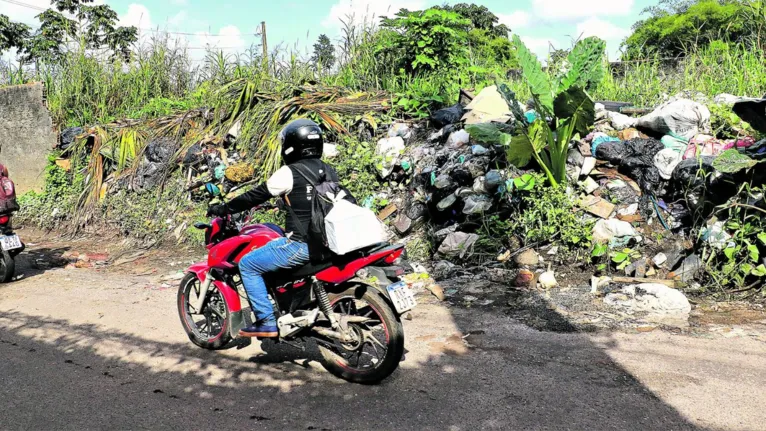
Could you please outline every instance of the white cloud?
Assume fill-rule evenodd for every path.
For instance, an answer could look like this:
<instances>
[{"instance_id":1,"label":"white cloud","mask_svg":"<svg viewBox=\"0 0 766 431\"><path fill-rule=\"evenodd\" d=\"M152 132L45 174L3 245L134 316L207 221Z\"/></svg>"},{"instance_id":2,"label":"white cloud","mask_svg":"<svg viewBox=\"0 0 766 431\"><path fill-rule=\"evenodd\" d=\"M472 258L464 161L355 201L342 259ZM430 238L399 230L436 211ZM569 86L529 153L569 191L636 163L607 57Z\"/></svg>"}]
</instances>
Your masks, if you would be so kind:
<instances>
[{"instance_id":1,"label":"white cloud","mask_svg":"<svg viewBox=\"0 0 766 431\"><path fill-rule=\"evenodd\" d=\"M530 21L530 14L524 11L516 11L509 14L495 14L498 16L500 24L504 24L509 27L512 31L516 31L518 29L526 27Z\"/></svg>"},{"instance_id":2,"label":"white cloud","mask_svg":"<svg viewBox=\"0 0 766 431\"><path fill-rule=\"evenodd\" d=\"M413 10L423 9L425 6L425 1L421 0L392 0L388 2L383 2L379 0L338 0L338 2L332 6L328 15L322 22L322 26L330 28L340 28L342 20L346 21L349 17L353 17L353 21L357 23L368 21L376 24L381 16L392 16L402 8Z\"/></svg>"},{"instance_id":3,"label":"white cloud","mask_svg":"<svg viewBox=\"0 0 766 431\"><path fill-rule=\"evenodd\" d=\"M185 24L188 24L189 17L188 14L185 10L182 10L177 13L168 19L167 22L168 26L175 28L180 27Z\"/></svg>"},{"instance_id":4,"label":"white cloud","mask_svg":"<svg viewBox=\"0 0 766 431\"><path fill-rule=\"evenodd\" d=\"M195 37L196 41L193 45L201 47L208 46L214 49L221 49L227 53L235 53L242 52L246 47L246 43L239 28L234 25L229 25L220 29L218 33L216 33L219 37L212 37L210 32L198 32Z\"/></svg>"},{"instance_id":5,"label":"white cloud","mask_svg":"<svg viewBox=\"0 0 766 431\"><path fill-rule=\"evenodd\" d=\"M138 28L149 28L153 27L150 13L147 7L141 4L133 3L128 6L127 12L119 17L119 26L134 26Z\"/></svg>"},{"instance_id":6,"label":"white cloud","mask_svg":"<svg viewBox=\"0 0 766 431\"><path fill-rule=\"evenodd\" d=\"M522 40L529 50L536 54L541 61L545 61L547 58L552 46L556 49L560 47L557 41L553 39L547 38L541 38L525 36L520 36L521 40Z\"/></svg>"},{"instance_id":7,"label":"white cloud","mask_svg":"<svg viewBox=\"0 0 766 431\"><path fill-rule=\"evenodd\" d=\"M609 22L601 20L597 18L590 18L577 24L576 30L577 32L576 37L583 37L596 36L603 39L607 42L609 57L612 59L616 58L619 47L624 38L628 37L631 33L630 29L617 26Z\"/></svg>"},{"instance_id":8,"label":"white cloud","mask_svg":"<svg viewBox=\"0 0 766 431\"><path fill-rule=\"evenodd\" d=\"M9 17L11 21L24 23L33 27L37 27L40 23L35 17L43 12L37 9L45 9L50 8L50 0L25 0L23 3L32 7L27 7L20 5L4 2L0 2L0 13Z\"/></svg>"},{"instance_id":9,"label":"white cloud","mask_svg":"<svg viewBox=\"0 0 766 431\"><path fill-rule=\"evenodd\" d=\"M546 20L571 20L599 16L605 16L626 15L630 13L634 4L634 0L533 0L533 6L536 17Z\"/></svg>"}]
</instances>

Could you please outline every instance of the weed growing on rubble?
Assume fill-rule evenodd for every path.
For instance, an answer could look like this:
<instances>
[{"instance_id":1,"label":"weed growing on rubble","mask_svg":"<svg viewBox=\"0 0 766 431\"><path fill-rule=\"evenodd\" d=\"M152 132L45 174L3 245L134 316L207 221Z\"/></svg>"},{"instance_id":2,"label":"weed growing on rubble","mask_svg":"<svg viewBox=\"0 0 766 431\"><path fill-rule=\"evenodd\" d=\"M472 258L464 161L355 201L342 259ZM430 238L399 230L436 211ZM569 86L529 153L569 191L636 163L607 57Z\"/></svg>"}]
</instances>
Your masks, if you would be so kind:
<instances>
[{"instance_id":1,"label":"weed growing on rubble","mask_svg":"<svg viewBox=\"0 0 766 431\"><path fill-rule=\"evenodd\" d=\"M520 192L522 204L519 209L508 222L509 229L508 234L522 238L525 245L540 243L556 242L572 249L589 247L591 242L592 223L585 221L575 207L572 198L563 187L553 187L545 184L545 178L538 173L534 186L531 190Z\"/></svg>"},{"instance_id":2,"label":"weed growing on rubble","mask_svg":"<svg viewBox=\"0 0 766 431\"><path fill-rule=\"evenodd\" d=\"M84 179L80 173L74 175L56 164L56 155L54 154L48 157L48 164L44 172L44 188L40 193L32 191L19 197L20 211L16 214L21 223L30 223L47 230L61 227L64 222L70 220L76 209L78 198L84 187Z\"/></svg>"}]
</instances>

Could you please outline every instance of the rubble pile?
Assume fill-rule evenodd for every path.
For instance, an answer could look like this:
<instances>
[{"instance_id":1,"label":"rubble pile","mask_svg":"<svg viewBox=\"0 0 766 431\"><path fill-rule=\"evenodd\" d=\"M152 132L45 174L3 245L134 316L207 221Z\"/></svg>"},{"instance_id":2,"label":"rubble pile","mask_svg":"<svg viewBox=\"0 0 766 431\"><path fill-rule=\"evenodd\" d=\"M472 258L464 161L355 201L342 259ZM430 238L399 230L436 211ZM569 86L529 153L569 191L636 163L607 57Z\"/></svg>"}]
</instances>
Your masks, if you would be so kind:
<instances>
[{"instance_id":1,"label":"rubble pile","mask_svg":"<svg viewBox=\"0 0 766 431\"><path fill-rule=\"evenodd\" d=\"M719 140L711 128L711 112L705 105L679 96L671 99L639 119L608 110L604 104L597 104L593 132L580 140L572 142L567 162L571 193L582 213L582 222L592 224L593 244L604 244L618 269L608 271L612 277L596 277L600 271L586 259L578 265L595 277L587 291L604 299L604 303L628 312L688 317L688 301L677 287L695 288L705 265L696 248L698 219L714 218L714 209L735 197L739 183L764 184L766 173L757 169L723 172L716 168L716 158L731 149L758 161L766 158L766 141L747 136ZM557 258L557 247L548 245L543 249L497 250L497 259L486 259L478 264L469 258L482 237L476 228L490 215L512 218L513 182L526 172L507 163L505 143L478 141L466 129L474 125L511 132L516 118L495 87L488 87L464 107L459 104L433 113L430 125L439 129L429 130L425 124L395 123L377 144L377 153L385 159L380 173L390 187L382 192L392 202L380 218L389 218L393 237L402 242L425 239L433 244L431 261L422 262L436 280L459 276L467 283L481 278L523 289L574 286L583 278L560 276L565 270ZM702 240L726 245L731 236L720 221L703 230ZM734 112L743 111L742 102L757 110L762 101L721 96L715 99L735 104ZM460 289L438 289L444 297L459 295ZM521 107L525 117L534 120L537 114L528 107ZM766 209L762 195L749 204ZM475 288L466 296L476 298Z\"/></svg>"}]
</instances>

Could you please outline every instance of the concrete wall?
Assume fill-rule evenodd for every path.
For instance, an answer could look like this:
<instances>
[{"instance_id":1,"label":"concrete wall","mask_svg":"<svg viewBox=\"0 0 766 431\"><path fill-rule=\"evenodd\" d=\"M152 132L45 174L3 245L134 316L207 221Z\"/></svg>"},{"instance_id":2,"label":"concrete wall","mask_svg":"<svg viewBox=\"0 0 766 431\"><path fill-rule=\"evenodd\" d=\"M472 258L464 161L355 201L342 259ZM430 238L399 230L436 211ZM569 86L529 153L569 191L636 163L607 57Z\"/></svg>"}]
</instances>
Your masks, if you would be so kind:
<instances>
[{"instance_id":1,"label":"concrete wall","mask_svg":"<svg viewBox=\"0 0 766 431\"><path fill-rule=\"evenodd\" d=\"M52 120L49 112L43 102L43 85L39 83L25 85L0 88L0 162L8 168L10 177L17 186L18 195L30 190L40 190L43 185L43 171L46 166L48 153L53 149L56 143L57 137L53 130Z\"/></svg>"}]
</instances>

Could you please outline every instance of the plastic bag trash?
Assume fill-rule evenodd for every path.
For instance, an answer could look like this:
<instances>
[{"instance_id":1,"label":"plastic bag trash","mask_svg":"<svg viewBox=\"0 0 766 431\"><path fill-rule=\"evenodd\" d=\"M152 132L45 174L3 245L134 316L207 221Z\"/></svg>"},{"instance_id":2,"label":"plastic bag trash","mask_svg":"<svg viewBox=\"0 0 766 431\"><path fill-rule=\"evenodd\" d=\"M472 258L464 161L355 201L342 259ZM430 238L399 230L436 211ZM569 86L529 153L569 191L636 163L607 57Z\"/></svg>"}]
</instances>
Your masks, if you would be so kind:
<instances>
[{"instance_id":1,"label":"plastic bag trash","mask_svg":"<svg viewBox=\"0 0 766 431\"><path fill-rule=\"evenodd\" d=\"M467 131L463 130L452 132L447 140L447 145L451 148L458 148L468 143L470 139L470 136Z\"/></svg>"},{"instance_id":2,"label":"plastic bag trash","mask_svg":"<svg viewBox=\"0 0 766 431\"><path fill-rule=\"evenodd\" d=\"M683 155L672 148L667 148L655 154L654 163L663 179L667 180L671 179L674 170L682 160Z\"/></svg>"},{"instance_id":3,"label":"plastic bag trash","mask_svg":"<svg viewBox=\"0 0 766 431\"><path fill-rule=\"evenodd\" d=\"M437 209L440 211L443 211L450 208L456 202L457 198L454 194L450 194L439 202L437 205Z\"/></svg>"},{"instance_id":4,"label":"plastic bag trash","mask_svg":"<svg viewBox=\"0 0 766 431\"><path fill-rule=\"evenodd\" d=\"M471 146L472 155L484 155L488 153L489 151L488 149L480 145L475 145Z\"/></svg>"},{"instance_id":5,"label":"plastic bag trash","mask_svg":"<svg viewBox=\"0 0 766 431\"><path fill-rule=\"evenodd\" d=\"M461 104L457 103L449 108L445 108L438 110L432 114L431 119L438 127L443 127L452 124L458 123L465 112Z\"/></svg>"},{"instance_id":6,"label":"plastic bag trash","mask_svg":"<svg viewBox=\"0 0 766 431\"><path fill-rule=\"evenodd\" d=\"M741 100L741 97L726 93L722 93L715 96L713 100L715 104L732 105Z\"/></svg>"},{"instance_id":7,"label":"plastic bag trash","mask_svg":"<svg viewBox=\"0 0 766 431\"><path fill-rule=\"evenodd\" d=\"M387 138L379 140L376 149L376 155L381 156L383 159L380 169L381 176L384 178L389 176L397 162L400 156L405 151L405 144L403 139L399 136L391 138Z\"/></svg>"},{"instance_id":8,"label":"plastic bag trash","mask_svg":"<svg viewBox=\"0 0 766 431\"><path fill-rule=\"evenodd\" d=\"M482 213L487 211L491 208L493 203L491 198L485 195L474 195L468 197L465 201L465 205L462 212L467 215L477 214Z\"/></svg>"},{"instance_id":9,"label":"plastic bag trash","mask_svg":"<svg viewBox=\"0 0 766 431\"><path fill-rule=\"evenodd\" d=\"M203 149L199 142L191 146L187 151L182 161L183 165L188 167L201 165L204 161Z\"/></svg>"},{"instance_id":10,"label":"plastic bag trash","mask_svg":"<svg viewBox=\"0 0 766 431\"><path fill-rule=\"evenodd\" d=\"M669 274L669 278L680 280L686 282L692 281L704 266L702 261L696 254L692 254L683 261L680 267Z\"/></svg>"},{"instance_id":11,"label":"plastic bag trash","mask_svg":"<svg viewBox=\"0 0 766 431\"><path fill-rule=\"evenodd\" d=\"M60 135L58 149L65 150L74 143L76 137L84 133L84 129L80 127L71 127L63 130Z\"/></svg>"},{"instance_id":12,"label":"plastic bag trash","mask_svg":"<svg viewBox=\"0 0 766 431\"><path fill-rule=\"evenodd\" d=\"M619 171L636 181L643 191L657 192L660 187L661 179L659 171L654 164L654 158L657 153L664 149L664 144L654 139L644 139L638 138L621 143L613 142L601 144L597 149L596 157L619 166Z\"/></svg>"},{"instance_id":13,"label":"plastic bag trash","mask_svg":"<svg viewBox=\"0 0 766 431\"><path fill-rule=\"evenodd\" d=\"M686 149L690 141L675 136L669 135L664 135L661 140L666 149L671 149L679 153L683 153Z\"/></svg>"},{"instance_id":14,"label":"plastic bag trash","mask_svg":"<svg viewBox=\"0 0 766 431\"><path fill-rule=\"evenodd\" d=\"M647 129L663 135L672 134L684 139L691 139L698 133L710 131L710 112L706 106L688 99L678 99L680 100L671 101L661 105L651 113L639 118L635 124L639 127Z\"/></svg>"},{"instance_id":15,"label":"plastic bag trash","mask_svg":"<svg viewBox=\"0 0 766 431\"><path fill-rule=\"evenodd\" d=\"M334 158L338 156L339 152L337 148L337 145L328 143L323 144L323 157L330 159Z\"/></svg>"},{"instance_id":16,"label":"plastic bag trash","mask_svg":"<svg viewBox=\"0 0 766 431\"><path fill-rule=\"evenodd\" d=\"M462 118L465 124L475 124L493 122L505 123L514 118L507 103L495 85L484 88L465 108L466 112Z\"/></svg>"},{"instance_id":17,"label":"plastic bag trash","mask_svg":"<svg viewBox=\"0 0 766 431\"><path fill-rule=\"evenodd\" d=\"M710 136L704 135L699 135L693 139L688 146L683 155L683 159L693 158L703 156L718 156L726 150L734 147L735 141L724 142L717 140Z\"/></svg>"},{"instance_id":18,"label":"plastic bag trash","mask_svg":"<svg viewBox=\"0 0 766 431\"><path fill-rule=\"evenodd\" d=\"M527 122L527 123L531 124L539 118L539 114L534 110L529 110L524 113L524 116Z\"/></svg>"},{"instance_id":19,"label":"plastic bag trash","mask_svg":"<svg viewBox=\"0 0 766 431\"><path fill-rule=\"evenodd\" d=\"M406 140L410 138L412 134L412 131L409 125L405 123L395 123L390 126L388 133L388 137L391 138L396 137L400 137Z\"/></svg>"},{"instance_id":20,"label":"plastic bag trash","mask_svg":"<svg viewBox=\"0 0 766 431\"><path fill-rule=\"evenodd\" d=\"M634 128L630 128L620 131L618 134L618 138L622 141L639 138L642 137L640 132L636 129Z\"/></svg>"},{"instance_id":21,"label":"plastic bag trash","mask_svg":"<svg viewBox=\"0 0 766 431\"><path fill-rule=\"evenodd\" d=\"M485 176L480 176L475 179L474 182L472 189L475 193L483 193L487 192Z\"/></svg>"},{"instance_id":22,"label":"plastic bag trash","mask_svg":"<svg viewBox=\"0 0 766 431\"><path fill-rule=\"evenodd\" d=\"M624 216L628 216L636 214L638 211L639 206L638 203L633 203L626 207L618 210L618 215Z\"/></svg>"},{"instance_id":23,"label":"plastic bag trash","mask_svg":"<svg viewBox=\"0 0 766 431\"><path fill-rule=\"evenodd\" d=\"M606 115L613 128L618 131L630 128L635 127L638 121L638 119L622 114L618 112L614 112L608 111Z\"/></svg>"},{"instance_id":24,"label":"plastic bag trash","mask_svg":"<svg viewBox=\"0 0 766 431\"><path fill-rule=\"evenodd\" d=\"M461 258L472 253L474 244L478 241L479 236L475 234L470 234L462 232L454 232L449 234L441 244L438 250L441 254L454 257L457 256Z\"/></svg>"},{"instance_id":25,"label":"plastic bag trash","mask_svg":"<svg viewBox=\"0 0 766 431\"><path fill-rule=\"evenodd\" d=\"M735 103L734 104L732 109L740 118L748 123L757 131L762 133L766 133L766 98L760 99L743 99Z\"/></svg>"},{"instance_id":26,"label":"plastic bag trash","mask_svg":"<svg viewBox=\"0 0 766 431\"><path fill-rule=\"evenodd\" d=\"M736 243L732 240L732 236L725 231L725 223L721 221L716 222L708 225L701 230L700 235L701 240L720 250L731 247L736 247Z\"/></svg>"},{"instance_id":27,"label":"plastic bag trash","mask_svg":"<svg viewBox=\"0 0 766 431\"><path fill-rule=\"evenodd\" d=\"M619 138L609 136L603 133L597 133L593 138L591 145L591 153L596 154L597 149L601 144L611 142L622 142Z\"/></svg>"},{"instance_id":28,"label":"plastic bag trash","mask_svg":"<svg viewBox=\"0 0 766 431\"><path fill-rule=\"evenodd\" d=\"M623 237L635 237L637 233L630 223L615 219L610 219L606 220L602 219L597 221L593 228L593 240L597 242L611 242L613 239Z\"/></svg>"},{"instance_id":29,"label":"plastic bag trash","mask_svg":"<svg viewBox=\"0 0 766 431\"><path fill-rule=\"evenodd\" d=\"M146 158L151 162L164 164L169 162L170 160L175 154L178 149L179 145L173 138L162 137L154 140L149 143L146 149Z\"/></svg>"},{"instance_id":30,"label":"plastic bag trash","mask_svg":"<svg viewBox=\"0 0 766 431\"><path fill-rule=\"evenodd\" d=\"M442 174L435 178L434 185L437 189L445 189L450 187L454 184L452 180L449 175L443 174Z\"/></svg>"},{"instance_id":31,"label":"plastic bag trash","mask_svg":"<svg viewBox=\"0 0 766 431\"><path fill-rule=\"evenodd\" d=\"M384 241L385 235L382 225L375 214L371 211L341 199L335 202L333 207L325 217L325 228L328 246L334 253L341 255Z\"/></svg>"},{"instance_id":32,"label":"plastic bag trash","mask_svg":"<svg viewBox=\"0 0 766 431\"><path fill-rule=\"evenodd\" d=\"M496 191L504 181L503 176L500 171L495 170L491 170L486 173L485 178L485 186L487 192L492 193Z\"/></svg>"}]
</instances>

